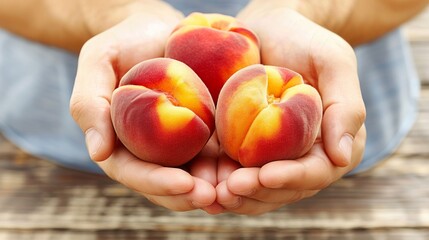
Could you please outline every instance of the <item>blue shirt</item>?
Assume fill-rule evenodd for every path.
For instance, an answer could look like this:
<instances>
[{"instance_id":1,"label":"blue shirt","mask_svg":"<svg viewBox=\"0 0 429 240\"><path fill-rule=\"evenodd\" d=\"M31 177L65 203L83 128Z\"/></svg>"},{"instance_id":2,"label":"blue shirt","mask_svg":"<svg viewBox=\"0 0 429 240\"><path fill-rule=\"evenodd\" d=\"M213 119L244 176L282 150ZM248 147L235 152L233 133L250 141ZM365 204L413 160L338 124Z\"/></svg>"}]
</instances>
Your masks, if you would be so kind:
<instances>
[{"instance_id":1,"label":"blue shirt","mask_svg":"<svg viewBox=\"0 0 429 240\"><path fill-rule=\"evenodd\" d=\"M102 172L96 164L91 161L86 150L83 133L69 114L69 101L76 72L77 56L62 50L26 40L0 29L0 132L11 141L26 151L37 156L71 168L93 172ZM364 100L367 110L367 141L363 162L351 173L356 173L370 168L393 152L409 131L416 118L420 84L412 62L409 46L398 29L369 44L363 45L355 49L358 61L359 75ZM186 14L194 11L213 12L235 15L248 0L237 1L225 0L205 1L167 0Z\"/></svg>"}]
</instances>

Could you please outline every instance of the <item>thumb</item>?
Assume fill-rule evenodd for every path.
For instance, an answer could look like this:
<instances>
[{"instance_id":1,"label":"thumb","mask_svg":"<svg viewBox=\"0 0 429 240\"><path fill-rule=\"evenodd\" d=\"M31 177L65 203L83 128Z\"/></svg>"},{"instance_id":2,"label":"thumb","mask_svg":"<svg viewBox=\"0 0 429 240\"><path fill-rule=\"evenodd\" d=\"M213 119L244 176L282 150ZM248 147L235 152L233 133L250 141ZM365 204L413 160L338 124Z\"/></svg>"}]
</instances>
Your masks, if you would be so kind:
<instances>
[{"instance_id":1,"label":"thumb","mask_svg":"<svg viewBox=\"0 0 429 240\"><path fill-rule=\"evenodd\" d=\"M352 148L354 141L356 135L363 125L365 118L365 112L364 108L360 107L351 108L348 104L337 103L329 106L325 111L322 123L322 136L326 152L333 163L338 166L343 167L350 165L352 158Z\"/></svg>"},{"instance_id":2,"label":"thumb","mask_svg":"<svg viewBox=\"0 0 429 240\"><path fill-rule=\"evenodd\" d=\"M95 161L101 161L107 159L113 151L115 143L115 134L111 120L110 111L110 99L117 82L115 71L111 63L114 62L115 56L108 54L113 51L102 51L90 43L83 48L79 57L78 69L70 102L70 112L72 116L84 133L87 147L91 159Z\"/></svg>"},{"instance_id":3,"label":"thumb","mask_svg":"<svg viewBox=\"0 0 429 240\"><path fill-rule=\"evenodd\" d=\"M101 161L107 159L113 152L115 135L111 122L110 113L110 104L106 99L99 97L86 98L75 93L72 97L70 104L70 110L73 117L85 134L85 139L88 152L92 160L97 161Z\"/></svg>"},{"instance_id":4,"label":"thumb","mask_svg":"<svg viewBox=\"0 0 429 240\"><path fill-rule=\"evenodd\" d=\"M363 125L366 117L366 111L360 89L357 68L356 58L353 49L343 40L335 36L331 36L331 40L337 44L320 46L321 54L313 58L313 62L319 74L318 85L322 99L324 108L324 112L322 120L322 137L324 144L324 148L330 159L336 165L342 167L348 166L352 160L352 147L356 135Z\"/></svg>"}]
</instances>

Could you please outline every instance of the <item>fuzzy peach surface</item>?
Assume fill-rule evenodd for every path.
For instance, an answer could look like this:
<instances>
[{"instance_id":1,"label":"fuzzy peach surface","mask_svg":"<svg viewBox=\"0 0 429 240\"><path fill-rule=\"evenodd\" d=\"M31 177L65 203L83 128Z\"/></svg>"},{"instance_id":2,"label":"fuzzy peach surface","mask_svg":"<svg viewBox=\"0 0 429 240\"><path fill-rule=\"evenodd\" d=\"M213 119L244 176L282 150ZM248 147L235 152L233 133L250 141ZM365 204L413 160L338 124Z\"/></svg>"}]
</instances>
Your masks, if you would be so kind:
<instances>
[{"instance_id":1,"label":"fuzzy peach surface","mask_svg":"<svg viewBox=\"0 0 429 240\"><path fill-rule=\"evenodd\" d=\"M216 104L218 95L222 87L232 74L244 67L254 64L260 63L259 42L257 36L234 18L229 16L218 14L214 14L192 13L182 21L171 35L166 45L165 56L171 58L178 60L188 65L194 70L207 86Z\"/></svg>"},{"instance_id":2,"label":"fuzzy peach surface","mask_svg":"<svg viewBox=\"0 0 429 240\"><path fill-rule=\"evenodd\" d=\"M305 84L301 76L297 73L285 68L256 64L237 71L226 83L219 94L216 112L216 128L220 143L225 152L233 159L238 161L245 167L261 166L271 161L286 159L296 159L307 153L312 146L319 132L322 118L322 100L316 89L309 85Z\"/></svg>"},{"instance_id":3,"label":"fuzzy peach surface","mask_svg":"<svg viewBox=\"0 0 429 240\"><path fill-rule=\"evenodd\" d=\"M176 60L165 58L158 58L145 61L135 66L123 76L118 87L112 95L111 112L112 122L118 137L127 149L142 160L159 164L165 166L179 166L191 160L204 146L214 131L214 114L215 110L214 103L207 88L198 76L186 65Z\"/></svg>"}]
</instances>

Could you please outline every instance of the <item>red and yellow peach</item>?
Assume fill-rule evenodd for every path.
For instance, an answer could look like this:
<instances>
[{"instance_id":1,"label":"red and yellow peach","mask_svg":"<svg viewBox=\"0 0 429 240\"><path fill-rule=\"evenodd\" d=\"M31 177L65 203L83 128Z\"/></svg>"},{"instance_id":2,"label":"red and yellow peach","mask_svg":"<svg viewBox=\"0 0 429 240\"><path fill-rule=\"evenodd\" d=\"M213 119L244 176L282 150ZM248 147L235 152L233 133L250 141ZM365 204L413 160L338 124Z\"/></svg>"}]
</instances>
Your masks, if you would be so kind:
<instances>
[{"instance_id":1,"label":"red and yellow peach","mask_svg":"<svg viewBox=\"0 0 429 240\"><path fill-rule=\"evenodd\" d=\"M246 167L261 166L271 161L286 159L296 159L306 154L313 145L320 129L322 114L322 102L318 91L310 85L305 84L301 76L297 73L285 68L257 64L245 68L237 72L226 82L219 95L216 112L216 130L220 143L226 154Z\"/></svg>"},{"instance_id":2,"label":"red and yellow peach","mask_svg":"<svg viewBox=\"0 0 429 240\"><path fill-rule=\"evenodd\" d=\"M179 166L192 159L204 146L214 131L214 114L215 108L214 103L207 88L198 76L186 64L167 58L157 58L142 62L135 66L123 76L118 87L112 95L111 108L112 123L119 139L127 149L140 159L166 166Z\"/></svg>"},{"instance_id":3,"label":"red and yellow peach","mask_svg":"<svg viewBox=\"0 0 429 240\"><path fill-rule=\"evenodd\" d=\"M165 57L176 59L188 65L194 70L207 86L216 104L218 95L223 85L229 78L233 74L240 69L250 65L260 63L259 42L257 36L234 18L229 16L218 14L214 14L192 13L182 21L171 35L166 44Z\"/></svg>"}]
</instances>

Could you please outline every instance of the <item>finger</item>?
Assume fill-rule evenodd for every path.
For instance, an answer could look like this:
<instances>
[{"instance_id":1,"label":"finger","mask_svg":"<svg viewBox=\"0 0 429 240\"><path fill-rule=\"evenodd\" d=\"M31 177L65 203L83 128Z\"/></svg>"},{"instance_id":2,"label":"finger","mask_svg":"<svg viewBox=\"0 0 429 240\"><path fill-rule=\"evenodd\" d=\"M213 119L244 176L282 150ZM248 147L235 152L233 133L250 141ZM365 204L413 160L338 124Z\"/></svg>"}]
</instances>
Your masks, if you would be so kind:
<instances>
[{"instance_id":1,"label":"finger","mask_svg":"<svg viewBox=\"0 0 429 240\"><path fill-rule=\"evenodd\" d=\"M297 202L304 199L316 195L315 191L299 191L294 194L292 198L291 198L286 201L272 201L274 202L261 201L253 198L243 197L241 201L241 204L233 208L226 208L226 210L235 213L239 214L252 215L258 215L266 213L277 209L285 205Z\"/></svg>"},{"instance_id":2,"label":"finger","mask_svg":"<svg viewBox=\"0 0 429 240\"><path fill-rule=\"evenodd\" d=\"M215 187L217 184L217 158L205 157L195 157L189 165L189 171L192 176L197 177L203 179L211 184Z\"/></svg>"},{"instance_id":3,"label":"finger","mask_svg":"<svg viewBox=\"0 0 429 240\"><path fill-rule=\"evenodd\" d=\"M244 197L238 196L229 191L227 185L226 181L222 181L217 187L216 190L217 196L216 200L225 210L233 213L249 215L258 215L278 208L282 206L282 204L276 203L266 203L256 200Z\"/></svg>"},{"instance_id":4,"label":"finger","mask_svg":"<svg viewBox=\"0 0 429 240\"><path fill-rule=\"evenodd\" d=\"M119 80L130 68L139 62L148 59L162 56L165 42L174 25L165 23L161 21L153 19L144 15L133 15L115 26L89 40L83 47L79 56L78 66L75 83L70 103L70 110L71 114L82 130L85 134L86 144L91 158L96 161L100 161L106 159L112 152L114 147L115 133L110 118L110 109L111 95ZM151 45L150 48L142 48L141 46ZM146 28L141 28L142 24L145 24Z\"/></svg>"},{"instance_id":5,"label":"finger","mask_svg":"<svg viewBox=\"0 0 429 240\"><path fill-rule=\"evenodd\" d=\"M188 211L192 210L211 206L214 202L216 198L216 192L214 187L209 183L203 180L198 178L194 178L195 183L194 187L190 192L178 195L168 196L160 196L142 193L151 201L156 204L164 207L174 211Z\"/></svg>"},{"instance_id":6,"label":"finger","mask_svg":"<svg viewBox=\"0 0 429 240\"><path fill-rule=\"evenodd\" d=\"M322 146L319 143L318 146L313 148L308 154L299 160L285 160L272 162L265 165L261 168L259 178L262 185L268 188L285 188L291 190L319 190L328 187L335 179L337 175L337 169L329 159L327 156L323 156L323 153L319 153L316 151L323 152Z\"/></svg>"},{"instance_id":7,"label":"finger","mask_svg":"<svg viewBox=\"0 0 429 240\"><path fill-rule=\"evenodd\" d=\"M173 168L163 167L159 165L142 161L131 154L122 145L118 144L118 146L114 153L106 160L98 163L99 166L113 179L138 192L154 195L164 196L173 195L177 195L190 192L194 187L194 179L190 174L183 170L178 168Z\"/></svg>"},{"instance_id":8,"label":"finger","mask_svg":"<svg viewBox=\"0 0 429 240\"><path fill-rule=\"evenodd\" d=\"M198 177L205 180L210 183L214 186L216 186L218 182L217 179L217 167L218 163L219 147L216 134L213 134L209 140L206 145L202 150L189 164L190 174L193 176Z\"/></svg>"},{"instance_id":9,"label":"finger","mask_svg":"<svg viewBox=\"0 0 429 240\"><path fill-rule=\"evenodd\" d=\"M214 132L207 143L198 155L199 156L205 157L218 158L219 156L219 145L216 132Z\"/></svg>"},{"instance_id":10,"label":"finger","mask_svg":"<svg viewBox=\"0 0 429 240\"><path fill-rule=\"evenodd\" d=\"M286 188L292 190L317 190L324 189L347 173L358 165L362 159L365 142L365 128L363 126L356 136L353 147L352 163L347 167L338 167L333 164L325 153L322 144L315 144L308 154L298 160L287 160L271 162L263 166L259 173L259 180L264 187L271 188Z\"/></svg>"},{"instance_id":11,"label":"finger","mask_svg":"<svg viewBox=\"0 0 429 240\"><path fill-rule=\"evenodd\" d=\"M352 48L346 42L335 35L331 34L323 30L321 30L314 34L325 35L313 37L316 39L325 39L336 44L323 44L323 41L318 41L312 42L311 57L318 74L317 86L323 101L324 113L322 121L322 136L326 151L334 165L345 167L351 163L352 147L355 136L365 121L365 107L362 99L357 72L357 67L356 58Z\"/></svg>"},{"instance_id":12,"label":"finger","mask_svg":"<svg viewBox=\"0 0 429 240\"><path fill-rule=\"evenodd\" d=\"M228 178L231 173L240 168L241 168L241 166L238 162L233 160L223 152L221 152L218 161L218 170L217 177L218 182L220 182L224 181Z\"/></svg>"},{"instance_id":13,"label":"finger","mask_svg":"<svg viewBox=\"0 0 429 240\"><path fill-rule=\"evenodd\" d=\"M233 193L229 191L227 184L227 181L221 181L216 187L216 193L217 197L216 198L216 202L220 204L223 208L228 209L233 209L237 208L241 205L242 199L242 197Z\"/></svg>"},{"instance_id":14,"label":"finger","mask_svg":"<svg viewBox=\"0 0 429 240\"><path fill-rule=\"evenodd\" d=\"M230 175L227 182L228 190L233 194L267 203L273 203L288 204L316 194L319 191L301 191L278 188L279 189L273 189L267 188L262 185L259 180L259 168L243 168L237 170Z\"/></svg>"},{"instance_id":15,"label":"finger","mask_svg":"<svg viewBox=\"0 0 429 240\"><path fill-rule=\"evenodd\" d=\"M228 190L237 195L242 196L251 196L264 187L260 184L259 179L259 172L260 168L253 167L255 168L242 168L238 169L231 173L227 180L227 184Z\"/></svg>"},{"instance_id":16,"label":"finger","mask_svg":"<svg viewBox=\"0 0 429 240\"><path fill-rule=\"evenodd\" d=\"M217 215L218 214L223 213L225 212L225 208L221 207L223 206L216 202L215 201L212 205L205 207L202 208L202 210L203 210L209 214L213 215Z\"/></svg>"},{"instance_id":17,"label":"finger","mask_svg":"<svg viewBox=\"0 0 429 240\"><path fill-rule=\"evenodd\" d=\"M117 83L116 73L113 66L116 61L116 51L113 47L109 48L101 48L102 44L93 43L97 40L90 40L83 48L79 57L78 69L72 95L70 102L70 110L71 114L84 133L89 154L92 159L96 161L100 161L105 159L112 153L114 146L115 134L111 123L110 110L110 105L111 95Z\"/></svg>"},{"instance_id":18,"label":"finger","mask_svg":"<svg viewBox=\"0 0 429 240\"><path fill-rule=\"evenodd\" d=\"M297 202L303 199L311 197L317 194L321 190L297 190L277 189L273 189L263 188L251 195L245 197L245 199L251 199L266 203L273 204L289 204Z\"/></svg>"},{"instance_id":19,"label":"finger","mask_svg":"<svg viewBox=\"0 0 429 240\"><path fill-rule=\"evenodd\" d=\"M260 202L260 201L248 198L244 198L240 206L235 208L231 208L231 209L226 208L227 211L238 214L249 215L255 216L256 215L260 215L268 212L273 211L283 206L285 204L277 203L270 203Z\"/></svg>"}]
</instances>

